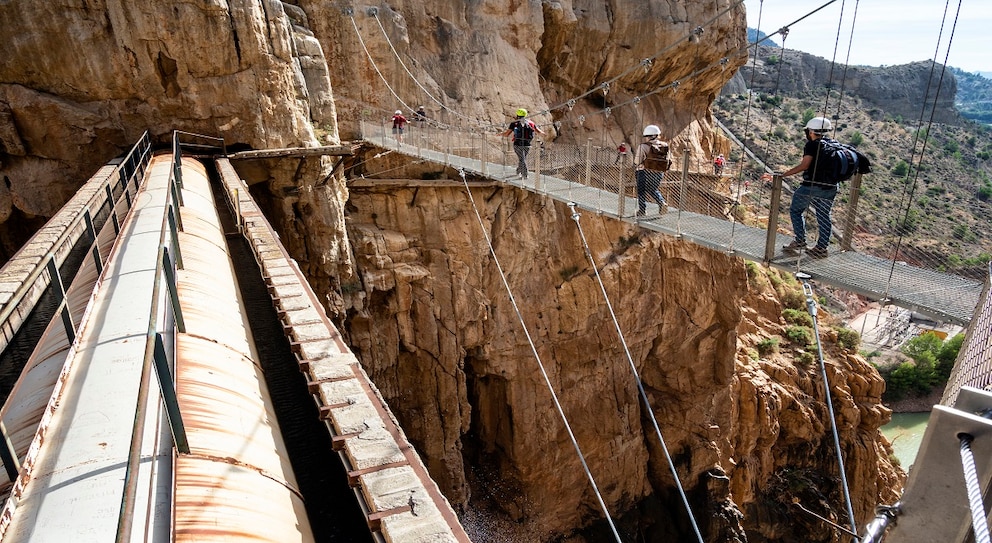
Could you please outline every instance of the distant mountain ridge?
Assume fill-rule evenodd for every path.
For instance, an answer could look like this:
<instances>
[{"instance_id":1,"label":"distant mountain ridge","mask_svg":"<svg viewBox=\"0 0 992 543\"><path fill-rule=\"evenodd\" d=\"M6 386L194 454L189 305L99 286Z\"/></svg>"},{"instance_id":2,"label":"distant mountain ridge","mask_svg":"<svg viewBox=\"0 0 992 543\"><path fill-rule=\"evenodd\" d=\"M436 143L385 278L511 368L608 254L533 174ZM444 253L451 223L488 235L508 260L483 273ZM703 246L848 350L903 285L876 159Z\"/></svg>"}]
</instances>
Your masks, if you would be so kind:
<instances>
[{"instance_id":1,"label":"distant mountain ridge","mask_svg":"<svg viewBox=\"0 0 992 543\"><path fill-rule=\"evenodd\" d=\"M921 115L920 104L927 104L926 116L938 122L960 125L963 119L954 105L958 82L952 74L942 75L940 70L933 70L930 62L924 61L904 65L880 67L836 65L821 57L796 50L758 45L756 57L740 69L741 82L760 92L798 97L821 93L824 88L835 89L848 96L856 96L892 117L915 118ZM936 93L938 82L941 88Z\"/></svg>"},{"instance_id":2,"label":"distant mountain ridge","mask_svg":"<svg viewBox=\"0 0 992 543\"><path fill-rule=\"evenodd\" d=\"M992 78L982 75L983 72L971 73L955 68L951 68L958 82L958 90L955 101L957 108L963 116L992 127Z\"/></svg>"},{"instance_id":3,"label":"distant mountain ridge","mask_svg":"<svg viewBox=\"0 0 992 543\"><path fill-rule=\"evenodd\" d=\"M959 68L949 67L953 74L954 86L952 92L950 86L941 89L944 99L943 104L951 108L963 117L992 127L992 72L967 72ZM891 108L892 103L879 103L878 98L885 94L890 94L892 89L898 86L898 82L886 82L883 89L873 89L874 84L879 81L873 81L869 86L858 85L868 90L867 95L862 95L866 100L884 107L890 113L899 115L918 114L921 100L917 101L913 98L913 93L905 93L915 111L904 111L902 107ZM897 78L905 76L907 72L906 66L916 66L917 70L910 70L918 73L919 68L930 71L929 62L918 62L913 64L885 67L853 66L847 68L872 73L876 69L880 71L874 74L882 80L890 79L885 73L890 73ZM786 50L786 56L791 58L795 52L800 55L802 69L817 66L830 65L828 61L818 56L796 50ZM775 64L781 52L781 46L769 39L759 44L759 51L766 47L776 50L759 52L759 61L766 58L766 64ZM756 29L748 27L747 31L749 44L764 38L768 35ZM810 82L821 87L826 83L825 79L817 81L813 78ZM756 88L767 92L771 90L764 85L756 84ZM945 116L942 121L948 123L951 117ZM785 91L791 93L798 89L793 88ZM821 63L810 59L821 59ZM806 75L802 72L793 75ZM854 80L861 79L855 75ZM782 74L784 79L788 74Z\"/></svg>"}]
</instances>

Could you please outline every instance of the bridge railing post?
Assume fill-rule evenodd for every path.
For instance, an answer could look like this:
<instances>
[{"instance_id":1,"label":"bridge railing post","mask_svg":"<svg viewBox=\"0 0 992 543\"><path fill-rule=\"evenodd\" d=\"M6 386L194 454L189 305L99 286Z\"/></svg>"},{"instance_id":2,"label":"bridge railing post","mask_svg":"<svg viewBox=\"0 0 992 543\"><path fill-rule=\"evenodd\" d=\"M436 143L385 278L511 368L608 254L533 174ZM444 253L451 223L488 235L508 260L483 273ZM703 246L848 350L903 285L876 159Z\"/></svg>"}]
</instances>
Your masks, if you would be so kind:
<instances>
[{"instance_id":1,"label":"bridge railing post","mask_svg":"<svg viewBox=\"0 0 992 543\"><path fill-rule=\"evenodd\" d=\"M678 215L676 229L677 236L682 236L681 225L682 210L686 208L686 186L688 178L689 154L689 149L687 148L683 150L683 152L680 185L679 183L678 209ZM662 173L662 180L664 178L665 173Z\"/></svg>"},{"instance_id":2,"label":"bridge railing post","mask_svg":"<svg viewBox=\"0 0 992 543\"><path fill-rule=\"evenodd\" d=\"M860 194L860 190L862 178L862 174L858 173L853 176L851 181L849 191L848 204L846 209L841 240L841 249L847 251L851 250L855 231L855 225Z\"/></svg>"},{"instance_id":3,"label":"bridge railing post","mask_svg":"<svg viewBox=\"0 0 992 543\"><path fill-rule=\"evenodd\" d=\"M623 157L619 160L618 179L618 195L617 214L621 219L625 214L625 186L624 163Z\"/></svg>"},{"instance_id":4,"label":"bridge railing post","mask_svg":"<svg viewBox=\"0 0 992 543\"><path fill-rule=\"evenodd\" d=\"M535 170L535 190L540 191L541 185L541 164L543 145L538 143L536 151Z\"/></svg>"},{"instance_id":5,"label":"bridge railing post","mask_svg":"<svg viewBox=\"0 0 992 543\"><path fill-rule=\"evenodd\" d=\"M444 165L451 165L449 156L450 152L450 141L451 131L450 127L444 131L444 139L441 143L444 149Z\"/></svg>"},{"instance_id":6,"label":"bridge railing post","mask_svg":"<svg viewBox=\"0 0 992 543\"><path fill-rule=\"evenodd\" d=\"M585 157L585 169L584 186L591 186L591 179L592 157L592 138L588 138L587 141Z\"/></svg>"},{"instance_id":7,"label":"bridge railing post","mask_svg":"<svg viewBox=\"0 0 992 543\"><path fill-rule=\"evenodd\" d=\"M782 175L775 173L772 178L772 189L770 197L768 222L766 234L766 240L764 256L764 263L767 264L771 262L775 255L776 250L778 218L782 189Z\"/></svg>"}]
</instances>

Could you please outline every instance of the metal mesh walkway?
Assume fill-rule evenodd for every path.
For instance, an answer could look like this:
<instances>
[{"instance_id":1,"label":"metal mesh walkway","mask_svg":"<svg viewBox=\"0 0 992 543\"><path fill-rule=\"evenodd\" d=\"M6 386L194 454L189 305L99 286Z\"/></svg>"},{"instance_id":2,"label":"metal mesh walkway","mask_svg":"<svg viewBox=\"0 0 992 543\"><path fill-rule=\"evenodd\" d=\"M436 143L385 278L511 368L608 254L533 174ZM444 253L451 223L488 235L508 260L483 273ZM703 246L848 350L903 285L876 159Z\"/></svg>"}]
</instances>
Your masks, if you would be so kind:
<instances>
[{"instance_id":1,"label":"metal mesh walkway","mask_svg":"<svg viewBox=\"0 0 992 543\"><path fill-rule=\"evenodd\" d=\"M767 224L779 222L780 209L770 210L769 200L756 190L734 199L719 191L722 178L694 173L683 176L677 162L665 176L660 190L671 207L666 214L635 218L637 201L632 192L632 183L623 180L633 176L631 166L623 155L614 161L591 160L592 152L581 153L581 148L546 154L536 145L527 161L531 172L526 180L515 175L516 156L508 160L506 151L488 135L451 135L450 131L440 130L411 131L401 143L379 126L363 122L363 135L369 143L401 153L494 179L565 202L574 202L578 207L637 224L647 229L679 237L701 245L789 271L801 271L824 283L923 313L943 321L967 325L972 317L983 289L983 283L969 278L910 265L854 251L832 251L828 258L814 259L801 255L783 254L779 246L794 239L788 234L768 235ZM843 216L847 211L841 201L834 209L834 216ZM750 218L739 209L744 204L750 207ZM694 182L688 189L684 177L692 177ZM652 201L648 203L649 213L656 208ZM561 156L575 156L573 160L561 160ZM490 162L502 156L502 163ZM460 147L449 145L454 139Z\"/></svg>"}]
</instances>

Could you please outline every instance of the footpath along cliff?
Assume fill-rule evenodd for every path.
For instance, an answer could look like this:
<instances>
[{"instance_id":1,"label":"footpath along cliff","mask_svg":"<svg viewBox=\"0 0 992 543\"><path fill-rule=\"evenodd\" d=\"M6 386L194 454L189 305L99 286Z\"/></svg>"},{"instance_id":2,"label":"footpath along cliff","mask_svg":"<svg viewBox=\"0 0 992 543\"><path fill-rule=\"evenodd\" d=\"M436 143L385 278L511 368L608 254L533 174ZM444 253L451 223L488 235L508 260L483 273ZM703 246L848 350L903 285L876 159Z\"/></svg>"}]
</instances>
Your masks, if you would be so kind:
<instances>
[{"instance_id":1,"label":"footpath along cliff","mask_svg":"<svg viewBox=\"0 0 992 543\"><path fill-rule=\"evenodd\" d=\"M146 130L159 145L176 129L223 137L231 150L336 144L357 139L360 119L377 120L406 103L452 124L501 125L521 105L536 112L598 89L538 121L548 126L557 120L561 141L631 141L648 119L662 126L665 136L700 157L726 144L713 132L710 103L744 60L745 12L739 2L543 1L353 3L349 2L252 0L138 4L98 0L0 5L6 59L0 68L0 256L6 258L100 166L129 146ZM478 541L597 541L602 516L552 402L464 191L454 187L353 188L331 158L240 161L238 170L338 323L442 488ZM845 524L823 390L810 347L785 340L785 308L803 309L792 278L744 264L741 260L591 214L580 218L636 365L706 541L832 541L833 531L797 510L792 501ZM668 541L693 538L683 507L567 207L503 186L474 192L511 289L610 510L633 540ZM823 325L829 377L859 524L867 521L876 502L892 500L900 479L877 428L889 418L881 403L882 379L856 352L838 345L836 330ZM365 175L407 179L456 175L361 151ZM676 82L680 84L604 115L603 109Z\"/></svg>"}]
</instances>

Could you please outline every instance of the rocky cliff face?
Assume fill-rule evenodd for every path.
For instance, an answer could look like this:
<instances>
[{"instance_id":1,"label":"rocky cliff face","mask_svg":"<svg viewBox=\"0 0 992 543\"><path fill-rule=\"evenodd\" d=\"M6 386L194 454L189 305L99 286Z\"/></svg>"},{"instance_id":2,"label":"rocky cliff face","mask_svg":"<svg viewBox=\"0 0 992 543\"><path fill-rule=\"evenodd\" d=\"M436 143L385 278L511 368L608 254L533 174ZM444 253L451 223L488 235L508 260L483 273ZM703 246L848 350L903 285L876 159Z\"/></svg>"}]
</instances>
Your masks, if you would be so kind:
<instances>
[{"instance_id":1,"label":"rocky cliff face","mask_svg":"<svg viewBox=\"0 0 992 543\"><path fill-rule=\"evenodd\" d=\"M0 169L5 183L0 188L0 222L5 227L0 255L5 260L27 233L18 223L46 220L91 173L134 143L146 129L156 143L164 144L175 129L225 138L231 147L267 148L316 144L312 124L322 123L336 139L336 121L328 74L320 43L304 27L305 15L298 7L275 1L234 0L214 2L137 4L112 0L1 4L0 12L5 27L0 43L5 58L0 67Z\"/></svg>"},{"instance_id":2,"label":"rocky cliff face","mask_svg":"<svg viewBox=\"0 0 992 543\"><path fill-rule=\"evenodd\" d=\"M474 196L484 222L480 227L466 192L459 188L373 189L352 192L349 233L354 244L358 281L352 287L346 328L353 346L451 500L464 512L471 530L517 533L508 541L547 540L566 535L602 516L539 368L537 352L611 512L625 516L623 528L657 542L693 539L663 451L640 401L636 382L570 211L561 204L513 189L475 189ZM803 306L795 281L745 265L739 260L589 213L579 218L631 355L706 541L831 541L834 534L796 508L791 501L845 523L822 384L808 347L783 344L780 352L756 355L755 344L784 332L781 297ZM868 521L878 500L891 501L899 479L877 432L890 413L879 402L884 383L861 357L836 346L836 332L823 322L827 368L859 523ZM481 228L490 236L514 298L511 302ZM533 352L523 327L535 342Z\"/></svg>"},{"instance_id":3,"label":"rocky cliff face","mask_svg":"<svg viewBox=\"0 0 992 543\"><path fill-rule=\"evenodd\" d=\"M347 9L327 3L305 2L316 36L336 47L327 50L338 102L339 122L350 135L358 118L380 119L396 108L409 112L423 104L432 116L448 123L502 126L519 106L535 112L546 111L623 74L618 81L539 118L540 123L561 122L564 137L583 142L591 135L599 136L604 126L619 138L637 135L646 123L659 122L671 138L696 121L709 126L708 106L724 82L745 59L744 9L732 1L659 3L628 0L609 2L598 0L456 2L430 0L393 2L388 5L354 5ZM638 107L620 107L607 120L602 108L622 103L678 80L684 80L677 90L646 97ZM640 60L655 57L661 50L665 53L651 64L640 67ZM695 27L705 26L699 39L689 39Z\"/></svg>"},{"instance_id":4,"label":"rocky cliff face","mask_svg":"<svg viewBox=\"0 0 992 543\"><path fill-rule=\"evenodd\" d=\"M799 51L759 45L757 55L741 68L740 75L745 85L751 85L754 90L772 93L780 92L793 97L830 87L849 95L857 96L876 107L879 115L901 116L907 119L929 119L933 107L933 121L942 123L959 124L962 120L954 105L957 90L956 79L949 69L944 71L942 65L924 61L898 66L880 67L832 65L829 60ZM928 104L926 111L921 111L921 104ZM735 92L740 92L738 84Z\"/></svg>"}]
</instances>

